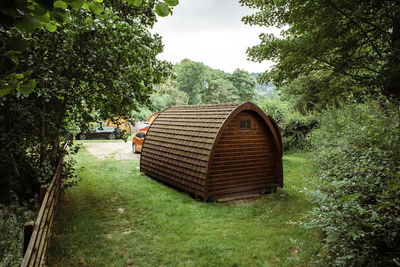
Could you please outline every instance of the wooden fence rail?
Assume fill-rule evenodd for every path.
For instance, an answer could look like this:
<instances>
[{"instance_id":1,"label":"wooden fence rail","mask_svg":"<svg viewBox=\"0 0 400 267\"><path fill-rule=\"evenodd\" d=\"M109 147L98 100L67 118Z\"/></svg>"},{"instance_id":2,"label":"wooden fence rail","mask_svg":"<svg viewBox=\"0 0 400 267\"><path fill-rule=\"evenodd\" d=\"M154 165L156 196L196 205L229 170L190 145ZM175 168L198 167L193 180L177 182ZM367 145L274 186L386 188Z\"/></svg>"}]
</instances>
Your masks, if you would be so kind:
<instances>
[{"instance_id":1,"label":"wooden fence rail","mask_svg":"<svg viewBox=\"0 0 400 267\"><path fill-rule=\"evenodd\" d=\"M35 223L29 222L25 224L24 235L24 256L21 267L39 266L43 266L46 264L47 254L54 224L55 214L62 188L62 181L61 172L65 157L64 155L59 161L54 175L48 187L42 186L40 194L41 202L41 206ZM64 148L66 150L67 143Z\"/></svg>"}]
</instances>

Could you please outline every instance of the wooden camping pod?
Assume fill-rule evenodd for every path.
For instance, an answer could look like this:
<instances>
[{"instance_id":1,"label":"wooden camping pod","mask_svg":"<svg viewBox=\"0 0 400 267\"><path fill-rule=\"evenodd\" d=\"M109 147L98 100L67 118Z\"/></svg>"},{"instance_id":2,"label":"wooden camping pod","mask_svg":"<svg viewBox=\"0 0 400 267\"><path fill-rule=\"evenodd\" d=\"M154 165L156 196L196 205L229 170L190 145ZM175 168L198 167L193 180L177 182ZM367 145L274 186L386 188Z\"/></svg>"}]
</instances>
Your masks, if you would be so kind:
<instances>
[{"instance_id":1,"label":"wooden camping pod","mask_svg":"<svg viewBox=\"0 0 400 267\"><path fill-rule=\"evenodd\" d=\"M143 145L140 163L140 170L149 176L180 189L194 194L206 200L213 200L267 192L275 190L277 186L283 187L282 154L282 142L278 126L273 119L265 115L262 110L252 103L248 102L240 104L220 104L189 106L177 106L169 107L159 114L150 127Z\"/></svg>"}]
</instances>

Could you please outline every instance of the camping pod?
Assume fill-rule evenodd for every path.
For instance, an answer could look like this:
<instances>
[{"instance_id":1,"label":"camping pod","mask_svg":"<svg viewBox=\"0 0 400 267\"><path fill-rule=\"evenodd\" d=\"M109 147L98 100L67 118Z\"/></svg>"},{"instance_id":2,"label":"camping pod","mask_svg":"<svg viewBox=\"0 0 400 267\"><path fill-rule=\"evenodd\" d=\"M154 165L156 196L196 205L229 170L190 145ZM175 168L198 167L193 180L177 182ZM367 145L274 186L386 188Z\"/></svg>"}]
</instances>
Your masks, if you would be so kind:
<instances>
[{"instance_id":1,"label":"camping pod","mask_svg":"<svg viewBox=\"0 0 400 267\"><path fill-rule=\"evenodd\" d=\"M280 132L276 123L253 103L248 102L240 104L221 104L186 106L175 106L167 108L156 117L148 131L143 145L139 169L147 175L179 189L189 192L206 200L232 199L274 191L277 186L283 187L282 154L282 145Z\"/></svg>"},{"instance_id":2,"label":"camping pod","mask_svg":"<svg viewBox=\"0 0 400 267\"><path fill-rule=\"evenodd\" d=\"M110 126L116 128L120 128L121 130L125 130L127 134L132 134L132 127L129 121L125 119L114 116L114 117L109 119L107 122L106 126Z\"/></svg>"},{"instance_id":3,"label":"camping pod","mask_svg":"<svg viewBox=\"0 0 400 267\"><path fill-rule=\"evenodd\" d=\"M159 113L152 113L148 118L146 122L152 123L156 117L157 117Z\"/></svg>"}]
</instances>

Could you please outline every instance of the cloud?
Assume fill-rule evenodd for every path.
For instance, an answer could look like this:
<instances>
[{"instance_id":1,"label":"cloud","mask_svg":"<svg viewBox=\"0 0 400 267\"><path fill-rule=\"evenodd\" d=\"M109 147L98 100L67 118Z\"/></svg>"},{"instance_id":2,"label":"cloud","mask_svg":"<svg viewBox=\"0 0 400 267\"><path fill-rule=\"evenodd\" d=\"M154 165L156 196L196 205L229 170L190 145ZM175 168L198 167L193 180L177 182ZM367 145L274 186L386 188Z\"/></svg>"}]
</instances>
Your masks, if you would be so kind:
<instances>
[{"instance_id":1,"label":"cloud","mask_svg":"<svg viewBox=\"0 0 400 267\"><path fill-rule=\"evenodd\" d=\"M241 21L241 17L256 12L246 7L242 7L236 0L181 0L179 5L174 8L174 15L164 18L160 18L153 31L159 33L163 38L163 43L165 44L164 53L158 58L167 60L173 63L177 63L186 58L193 60L202 62L210 67L223 70L229 72L233 72L237 67L252 72L262 72L270 68L272 62L256 63L247 61L246 49L259 43L258 35L263 32L271 32L271 29L245 25Z\"/></svg>"}]
</instances>

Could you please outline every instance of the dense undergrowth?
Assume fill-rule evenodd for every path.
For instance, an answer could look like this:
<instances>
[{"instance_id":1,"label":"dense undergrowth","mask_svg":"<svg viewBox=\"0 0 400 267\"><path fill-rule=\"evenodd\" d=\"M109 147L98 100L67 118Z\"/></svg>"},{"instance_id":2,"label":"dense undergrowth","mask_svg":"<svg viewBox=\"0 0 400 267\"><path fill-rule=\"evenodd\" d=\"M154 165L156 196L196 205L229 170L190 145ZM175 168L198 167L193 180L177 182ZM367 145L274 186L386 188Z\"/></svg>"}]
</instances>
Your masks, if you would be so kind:
<instances>
[{"instance_id":1,"label":"dense undergrowth","mask_svg":"<svg viewBox=\"0 0 400 267\"><path fill-rule=\"evenodd\" d=\"M35 220L37 207L28 207L24 205L22 206L18 203L8 205L4 205L0 204L0 266L20 266L23 256L23 247L24 223Z\"/></svg>"},{"instance_id":2,"label":"dense undergrowth","mask_svg":"<svg viewBox=\"0 0 400 267\"><path fill-rule=\"evenodd\" d=\"M400 127L400 113L398 105L382 100L367 102L363 104L347 104L338 109L329 109L323 113L320 119L320 128L312 133L311 141L313 146L313 159L320 187L313 194L314 202L318 205L314 212L316 218L309 224L324 231L324 248L321 252L321 259L335 266L394 266L400 264Z\"/></svg>"}]
</instances>

